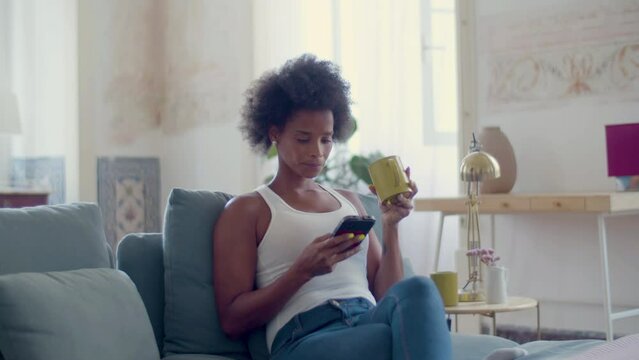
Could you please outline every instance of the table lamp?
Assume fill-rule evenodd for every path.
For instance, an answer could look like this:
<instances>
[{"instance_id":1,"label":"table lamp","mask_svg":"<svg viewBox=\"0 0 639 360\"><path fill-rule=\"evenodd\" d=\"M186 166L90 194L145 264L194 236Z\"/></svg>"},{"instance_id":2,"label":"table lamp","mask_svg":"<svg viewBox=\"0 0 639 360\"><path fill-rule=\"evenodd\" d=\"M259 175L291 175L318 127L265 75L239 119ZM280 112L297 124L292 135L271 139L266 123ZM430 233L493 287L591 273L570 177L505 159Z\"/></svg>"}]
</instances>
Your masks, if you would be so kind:
<instances>
[{"instance_id":1,"label":"table lamp","mask_svg":"<svg viewBox=\"0 0 639 360\"><path fill-rule=\"evenodd\" d=\"M0 91L0 187L3 187L8 180L9 174L10 151L7 151L9 145L3 143L3 135L19 134L21 130L19 113L17 99L15 94L7 91Z\"/></svg>"},{"instance_id":2,"label":"table lamp","mask_svg":"<svg viewBox=\"0 0 639 360\"><path fill-rule=\"evenodd\" d=\"M625 191L630 190L635 191L639 191L639 123L631 123L629 124L618 124L605 126L608 173L608 176L615 177L619 185L619 189Z\"/></svg>"},{"instance_id":3,"label":"table lamp","mask_svg":"<svg viewBox=\"0 0 639 360\"><path fill-rule=\"evenodd\" d=\"M481 243L479 223L479 183L485 180L494 179L500 177L500 166L496 159L491 155L481 150L481 146L477 141L473 132L473 138L470 145L468 154L462 159L460 169L460 176L461 180L467 183L467 194L468 198L466 202L467 208L467 250L477 249L481 248ZM472 255L468 255L468 279L465 285L459 292L459 302L465 302L484 301L485 297L480 288L482 280L480 261L480 256L476 254Z\"/></svg>"}]
</instances>

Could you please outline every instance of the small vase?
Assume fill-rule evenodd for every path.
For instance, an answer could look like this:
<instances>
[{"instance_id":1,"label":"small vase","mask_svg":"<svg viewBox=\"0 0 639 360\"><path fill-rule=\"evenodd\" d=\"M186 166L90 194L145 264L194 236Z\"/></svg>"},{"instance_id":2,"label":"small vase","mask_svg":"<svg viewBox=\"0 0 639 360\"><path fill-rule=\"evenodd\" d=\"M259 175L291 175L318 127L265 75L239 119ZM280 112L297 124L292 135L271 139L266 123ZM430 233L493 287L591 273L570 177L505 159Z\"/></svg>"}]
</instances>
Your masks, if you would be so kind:
<instances>
[{"instance_id":1,"label":"small vase","mask_svg":"<svg viewBox=\"0 0 639 360\"><path fill-rule=\"evenodd\" d=\"M486 266L486 273L484 281L486 297L486 304L501 304L507 302L507 271L505 267L497 266Z\"/></svg>"},{"instance_id":2,"label":"small vase","mask_svg":"<svg viewBox=\"0 0 639 360\"><path fill-rule=\"evenodd\" d=\"M515 156L513 148L509 140L499 127L484 127L479 134L478 140L482 146L482 150L493 156L499 162L501 175L498 179L486 180L480 183L480 189L481 193L509 193L514 186L517 175L517 169Z\"/></svg>"}]
</instances>

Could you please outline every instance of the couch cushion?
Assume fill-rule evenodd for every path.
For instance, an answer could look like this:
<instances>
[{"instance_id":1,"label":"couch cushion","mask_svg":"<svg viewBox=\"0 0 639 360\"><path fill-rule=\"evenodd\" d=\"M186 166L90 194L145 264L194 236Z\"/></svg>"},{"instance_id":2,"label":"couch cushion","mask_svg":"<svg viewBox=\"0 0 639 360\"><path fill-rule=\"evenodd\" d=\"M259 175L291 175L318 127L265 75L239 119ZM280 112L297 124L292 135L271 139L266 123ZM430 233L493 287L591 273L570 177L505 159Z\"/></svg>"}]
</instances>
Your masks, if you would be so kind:
<instances>
[{"instance_id":1,"label":"couch cushion","mask_svg":"<svg viewBox=\"0 0 639 360\"><path fill-rule=\"evenodd\" d=\"M560 341L534 341L521 345L520 347L528 351L528 355L518 358L518 360L564 360L569 358L574 355L581 353L603 343L603 340L564 340Z\"/></svg>"},{"instance_id":2,"label":"couch cushion","mask_svg":"<svg viewBox=\"0 0 639 360\"><path fill-rule=\"evenodd\" d=\"M162 360L234 360L231 358L214 355L191 354L182 354L178 355L171 355L163 358Z\"/></svg>"},{"instance_id":3,"label":"couch cushion","mask_svg":"<svg viewBox=\"0 0 639 360\"><path fill-rule=\"evenodd\" d=\"M111 269L83 269L71 271L42 273L21 273L0 276L0 347L7 359L22 360L102 360L125 359L147 360L160 359L149 320L137 290L129 278L122 272Z\"/></svg>"},{"instance_id":4,"label":"couch cushion","mask_svg":"<svg viewBox=\"0 0 639 360\"><path fill-rule=\"evenodd\" d=\"M246 345L241 341L233 341L227 338L219 324L216 308L212 278L212 232L217 219L231 195L218 192L185 190L176 188L170 194L165 215L164 230L165 300L165 328L164 351L166 355L181 354L205 354L226 356L237 359L249 359Z\"/></svg>"},{"instance_id":5,"label":"couch cushion","mask_svg":"<svg viewBox=\"0 0 639 360\"><path fill-rule=\"evenodd\" d=\"M58 271L86 268L112 267L100 212L97 205L88 203L57 205L18 209L0 209L0 275L19 272L35 272Z\"/></svg>"},{"instance_id":6,"label":"couch cushion","mask_svg":"<svg viewBox=\"0 0 639 360\"><path fill-rule=\"evenodd\" d=\"M593 360L597 359L616 360L623 360L630 359L634 356L636 357L639 353L639 333L622 337L610 342L603 342L592 347L588 350L570 358L570 360Z\"/></svg>"},{"instance_id":7,"label":"couch cushion","mask_svg":"<svg viewBox=\"0 0 639 360\"><path fill-rule=\"evenodd\" d=\"M453 353L453 360L475 360L482 359L496 349L503 348L511 348L518 345L516 342L500 337L488 335L473 335L453 333L451 334L451 338Z\"/></svg>"}]
</instances>

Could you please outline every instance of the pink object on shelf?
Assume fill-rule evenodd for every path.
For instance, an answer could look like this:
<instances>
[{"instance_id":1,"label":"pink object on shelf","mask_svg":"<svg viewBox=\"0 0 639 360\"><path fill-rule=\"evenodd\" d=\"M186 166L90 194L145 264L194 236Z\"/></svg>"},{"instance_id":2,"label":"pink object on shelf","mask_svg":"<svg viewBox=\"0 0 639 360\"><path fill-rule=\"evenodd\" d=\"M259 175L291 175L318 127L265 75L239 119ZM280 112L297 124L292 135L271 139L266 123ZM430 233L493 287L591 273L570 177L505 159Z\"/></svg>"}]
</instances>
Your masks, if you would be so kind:
<instances>
[{"instance_id":1,"label":"pink object on shelf","mask_svg":"<svg viewBox=\"0 0 639 360\"><path fill-rule=\"evenodd\" d=\"M617 177L639 175L639 123L625 124L605 125L608 172L608 176L613 176Z\"/></svg>"}]
</instances>

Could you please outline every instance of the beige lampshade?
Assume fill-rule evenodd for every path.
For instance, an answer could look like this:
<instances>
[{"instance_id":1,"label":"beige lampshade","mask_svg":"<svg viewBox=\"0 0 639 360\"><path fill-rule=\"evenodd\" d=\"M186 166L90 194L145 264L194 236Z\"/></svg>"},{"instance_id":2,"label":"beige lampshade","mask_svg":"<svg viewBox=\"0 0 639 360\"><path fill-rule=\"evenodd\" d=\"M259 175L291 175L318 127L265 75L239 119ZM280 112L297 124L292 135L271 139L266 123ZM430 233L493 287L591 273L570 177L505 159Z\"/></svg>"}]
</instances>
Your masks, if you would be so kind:
<instances>
[{"instance_id":1,"label":"beige lampshade","mask_svg":"<svg viewBox=\"0 0 639 360\"><path fill-rule=\"evenodd\" d=\"M460 177L462 181L469 182L478 182L498 178L501 176L499 163L497 161L492 155L482 151L473 151L466 155L462 160L460 168Z\"/></svg>"},{"instance_id":2,"label":"beige lampshade","mask_svg":"<svg viewBox=\"0 0 639 360\"><path fill-rule=\"evenodd\" d=\"M21 130L20 116L18 106L16 95L14 93L6 91L0 91L0 134L19 134Z\"/></svg>"}]
</instances>

